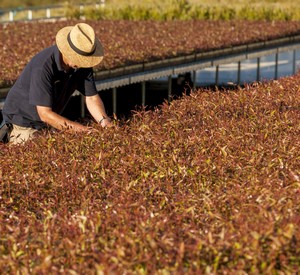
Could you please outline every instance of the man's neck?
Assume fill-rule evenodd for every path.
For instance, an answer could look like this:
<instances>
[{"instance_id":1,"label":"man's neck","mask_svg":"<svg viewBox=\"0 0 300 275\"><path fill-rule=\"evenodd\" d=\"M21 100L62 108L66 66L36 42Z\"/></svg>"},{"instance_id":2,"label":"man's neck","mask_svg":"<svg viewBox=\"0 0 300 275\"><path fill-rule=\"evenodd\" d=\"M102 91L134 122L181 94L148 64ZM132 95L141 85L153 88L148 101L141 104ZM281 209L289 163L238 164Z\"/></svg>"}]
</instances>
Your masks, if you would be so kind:
<instances>
[{"instance_id":1,"label":"man's neck","mask_svg":"<svg viewBox=\"0 0 300 275\"><path fill-rule=\"evenodd\" d=\"M60 55L60 59L61 65L62 67L65 72L69 72L72 68L66 64L64 60L64 57L61 53Z\"/></svg>"}]
</instances>

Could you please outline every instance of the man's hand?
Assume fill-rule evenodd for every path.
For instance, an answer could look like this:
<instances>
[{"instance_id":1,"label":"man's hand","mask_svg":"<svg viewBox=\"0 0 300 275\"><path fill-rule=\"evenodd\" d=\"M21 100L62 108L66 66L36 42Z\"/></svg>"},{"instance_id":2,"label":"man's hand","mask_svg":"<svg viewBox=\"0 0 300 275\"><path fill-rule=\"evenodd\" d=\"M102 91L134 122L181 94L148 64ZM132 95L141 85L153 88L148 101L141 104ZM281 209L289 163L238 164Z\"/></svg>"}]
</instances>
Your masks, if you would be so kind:
<instances>
[{"instance_id":1,"label":"man's hand","mask_svg":"<svg viewBox=\"0 0 300 275\"><path fill-rule=\"evenodd\" d=\"M114 126L113 125L111 119L107 117L105 117L101 119L99 123L103 128L108 127Z\"/></svg>"}]
</instances>

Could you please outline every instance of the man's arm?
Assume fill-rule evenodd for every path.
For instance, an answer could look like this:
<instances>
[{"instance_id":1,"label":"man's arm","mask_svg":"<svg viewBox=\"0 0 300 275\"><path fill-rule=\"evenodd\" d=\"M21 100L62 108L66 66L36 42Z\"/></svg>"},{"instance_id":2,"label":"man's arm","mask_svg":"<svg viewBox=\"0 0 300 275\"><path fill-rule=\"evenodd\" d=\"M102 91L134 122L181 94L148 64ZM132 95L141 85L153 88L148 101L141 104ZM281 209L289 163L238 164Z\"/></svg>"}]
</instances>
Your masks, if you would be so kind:
<instances>
[{"instance_id":1,"label":"man's arm","mask_svg":"<svg viewBox=\"0 0 300 275\"><path fill-rule=\"evenodd\" d=\"M41 106L37 106L37 111L39 115L41 120L45 123L59 130L66 129L76 132L79 132L90 131L90 128L73 121L70 120L52 111L53 110L49 107Z\"/></svg>"},{"instance_id":2,"label":"man's arm","mask_svg":"<svg viewBox=\"0 0 300 275\"><path fill-rule=\"evenodd\" d=\"M111 119L107 116L104 105L99 95L97 94L98 95L90 96L86 96L85 101L86 99L86 103L88 110L93 117L97 122L101 122L101 126L103 127L110 126L111 124Z\"/></svg>"}]
</instances>

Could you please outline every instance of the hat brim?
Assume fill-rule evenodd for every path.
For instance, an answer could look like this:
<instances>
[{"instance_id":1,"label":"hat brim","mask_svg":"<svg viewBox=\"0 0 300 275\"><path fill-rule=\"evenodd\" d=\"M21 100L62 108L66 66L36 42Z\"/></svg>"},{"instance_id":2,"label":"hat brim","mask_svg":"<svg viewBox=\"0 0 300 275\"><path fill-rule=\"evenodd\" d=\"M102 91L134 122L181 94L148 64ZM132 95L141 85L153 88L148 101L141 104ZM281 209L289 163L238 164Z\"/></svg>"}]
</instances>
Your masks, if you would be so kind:
<instances>
[{"instance_id":1,"label":"hat brim","mask_svg":"<svg viewBox=\"0 0 300 275\"><path fill-rule=\"evenodd\" d=\"M77 54L71 47L67 39L68 35L73 28L73 26L67 26L58 31L57 35L56 36L56 44L60 52L69 60L75 65L82 68L88 68L97 66L103 59L104 53L104 51L101 42L96 37L95 46L95 50L93 54L88 56Z\"/></svg>"}]
</instances>

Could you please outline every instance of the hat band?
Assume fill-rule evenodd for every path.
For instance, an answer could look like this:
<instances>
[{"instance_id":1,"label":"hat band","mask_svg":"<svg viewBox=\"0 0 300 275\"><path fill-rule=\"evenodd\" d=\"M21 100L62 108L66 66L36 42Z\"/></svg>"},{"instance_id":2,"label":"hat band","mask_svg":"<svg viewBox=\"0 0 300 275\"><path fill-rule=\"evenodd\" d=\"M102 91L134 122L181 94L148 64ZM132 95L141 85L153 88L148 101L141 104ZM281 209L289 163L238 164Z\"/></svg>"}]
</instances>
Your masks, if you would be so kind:
<instances>
[{"instance_id":1,"label":"hat band","mask_svg":"<svg viewBox=\"0 0 300 275\"><path fill-rule=\"evenodd\" d=\"M74 51L80 55L86 56L90 56L94 54L96 47L94 47L93 51L89 52L86 52L81 50L75 46L71 40L70 36L70 32L67 37L68 42L70 46Z\"/></svg>"}]
</instances>

